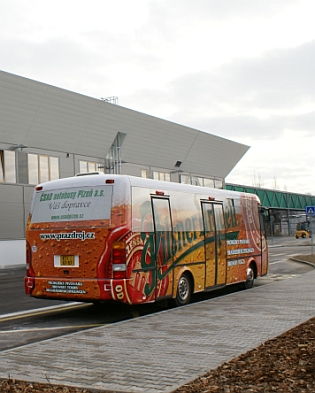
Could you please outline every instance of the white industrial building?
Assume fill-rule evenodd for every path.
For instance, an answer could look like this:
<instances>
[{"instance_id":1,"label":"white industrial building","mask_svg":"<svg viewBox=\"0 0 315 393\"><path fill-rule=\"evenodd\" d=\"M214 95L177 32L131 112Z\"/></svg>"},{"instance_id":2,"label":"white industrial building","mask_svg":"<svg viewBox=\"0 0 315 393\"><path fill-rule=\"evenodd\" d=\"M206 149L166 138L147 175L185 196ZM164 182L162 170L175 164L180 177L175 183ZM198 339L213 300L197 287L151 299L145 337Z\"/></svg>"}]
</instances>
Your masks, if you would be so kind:
<instances>
[{"instance_id":1,"label":"white industrial building","mask_svg":"<svg viewBox=\"0 0 315 393\"><path fill-rule=\"evenodd\" d=\"M1 214L0 237L0 268L4 263L8 249L12 250L13 241L19 254L11 258L19 258L24 252L25 226L34 185L44 181L71 176L80 172L101 170L107 173L120 173L219 188L224 187L225 178L250 147L208 133L135 111L115 104L115 100L96 99L5 72L0 71L0 210Z\"/></svg>"}]
</instances>

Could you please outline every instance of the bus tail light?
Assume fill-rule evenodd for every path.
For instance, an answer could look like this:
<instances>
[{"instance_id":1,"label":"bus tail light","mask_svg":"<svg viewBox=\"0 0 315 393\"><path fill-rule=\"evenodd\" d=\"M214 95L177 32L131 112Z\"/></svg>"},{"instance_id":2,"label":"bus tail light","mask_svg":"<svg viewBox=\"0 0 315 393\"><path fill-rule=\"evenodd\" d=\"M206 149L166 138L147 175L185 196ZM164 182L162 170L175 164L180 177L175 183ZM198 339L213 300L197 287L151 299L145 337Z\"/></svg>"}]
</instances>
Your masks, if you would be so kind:
<instances>
[{"instance_id":1,"label":"bus tail light","mask_svg":"<svg viewBox=\"0 0 315 393\"><path fill-rule=\"evenodd\" d=\"M29 276L34 276L35 274L32 267L32 253L30 245L27 241L26 244L26 275Z\"/></svg>"},{"instance_id":2,"label":"bus tail light","mask_svg":"<svg viewBox=\"0 0 315 393\"><path fill-rule=\"evenodd\" d=\"M112 267L112 275L114 279L125 279L126 277L126 269L127 271L126 262L126 247L125 242L114 242L112 245L112 253L111 257Z\"/></svg>"},{"instance_id":3,"label":"bus tail light","mask_svg":"<svg viewBox=\"0 0 315 393\"><path fill-rule=\"evenodd\" d=\"M35 282L35 278L33 277L26 277L25 282L25 286L27 294L28 293L30 293L34 286Z\"/></svg>"},{"instance_id":4,"label":"bus tail light","mask_svg":"<svg viewBox=\"0 0 315 393\"><path fill-rule=\"evenodd\" d=\"M24 279L25 289L25 293L30 296L35 285L35 279L34 277L35 275L31 264L32 260L31 248L28 242L26 242L26 276Z\"/></svg>"}]
</instances>

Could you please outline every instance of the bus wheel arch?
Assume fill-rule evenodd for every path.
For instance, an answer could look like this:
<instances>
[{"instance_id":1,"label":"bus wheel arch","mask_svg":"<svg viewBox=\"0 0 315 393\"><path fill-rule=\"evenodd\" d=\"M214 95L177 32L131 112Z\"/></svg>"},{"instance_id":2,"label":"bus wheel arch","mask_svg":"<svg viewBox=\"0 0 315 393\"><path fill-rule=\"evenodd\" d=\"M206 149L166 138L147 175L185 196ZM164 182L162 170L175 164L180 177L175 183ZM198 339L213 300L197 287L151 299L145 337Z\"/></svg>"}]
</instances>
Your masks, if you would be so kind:
<instances>
[{"instance_id":1,"label":"bus wheel arch","mask_svg":"<svg viewBox=\"0 0 315 393\"><path fill-rule=\"evenodd\" d=\"M254 260L252 260L246 269L246 279L242 284L243 289L250 289L253 287L255 279L257 278L257 266Z\"/></svg>"},{"instance_id":2,"label":"bus wheel arch","mask_svg":"<svg viewBox=\"0 0 315 393\"><path fill-rule=\"evenodd\" d=\"M194 291L194 281L192 273L188 270L186 270L181 274L179 279L178 280L176 290L176 295L174 299L173 300L174 305L177 306L182 306L188 304Z\"/></svg>"}]
</instances>

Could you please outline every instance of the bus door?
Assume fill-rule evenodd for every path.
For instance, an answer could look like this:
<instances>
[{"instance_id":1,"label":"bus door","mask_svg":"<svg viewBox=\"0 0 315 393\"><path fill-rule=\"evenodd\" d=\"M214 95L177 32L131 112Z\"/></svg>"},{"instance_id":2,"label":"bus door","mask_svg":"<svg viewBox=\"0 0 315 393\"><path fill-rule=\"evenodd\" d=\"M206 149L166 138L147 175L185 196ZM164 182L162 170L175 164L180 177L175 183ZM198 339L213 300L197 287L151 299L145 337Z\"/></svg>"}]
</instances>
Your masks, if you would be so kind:
<instances>
[{"instance_id":1,"label":"bus door","mask_svg":"<svg viewBox=\"0 0 315 393\"><path fill-rule=\"evenodd\" d=\"M206 281L205 286L208 287L225 284L227 275L226 256L226 248L225 225L223 209L223 204L216 202L208 202L202 201L202 209L204 228L205 254L206 268Z\"/></svg>"},{"instance_id":2,"label":"bus door","mask_svg":"<svg viewBox=\"0 0 315 393\"><path fill-rule=\"evenodd\" d=\"M261 208L259 211L260 236L261 261L261 275L266 275L268 272L269 267L268 258L268 249L266 239L265 221L265 217L269 217L269 210L265 209L266 208Z\"/></svg>"},{"instance_id":3,"label":"bus door","mask_svg":"<svg viewBox=\"0 0 315 393\"><path fill-rule=\"evenodd\" d=\"M173 245L172 222L169 197L152 197L152 205L154 228L154 233L155 241L154 239L155 251L155 279L152 277L155 282L155 297L156 299L171 295L173 280L173 271L172 267L173 261Z\"/></svg>"}]
</instances>

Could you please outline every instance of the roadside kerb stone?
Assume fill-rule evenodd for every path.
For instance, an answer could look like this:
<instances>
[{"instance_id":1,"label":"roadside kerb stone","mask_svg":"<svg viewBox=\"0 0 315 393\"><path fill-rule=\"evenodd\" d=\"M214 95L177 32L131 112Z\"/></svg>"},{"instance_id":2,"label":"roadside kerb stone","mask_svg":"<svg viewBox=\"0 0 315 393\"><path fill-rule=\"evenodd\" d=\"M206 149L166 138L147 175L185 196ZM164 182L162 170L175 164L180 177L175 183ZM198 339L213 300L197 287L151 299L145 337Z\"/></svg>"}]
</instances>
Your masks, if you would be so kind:
<instances>
[{"instance_id":1,"label":"roadside kerb stone","mask_svg":"<svg viewBox=\"0 0 315 393\"><path fill-rule=\"evenodd\" d=\"M315 271L311 273L228 295L223 297L204 301L183 307L84 331L6 351L0 352L0 378L11 378L33 382L39 382L72 386L90 389L137 393L167 393L227 361L243 353L315 316Z\"/></svg>"}]
</instances>

